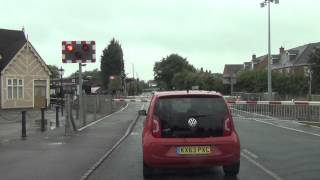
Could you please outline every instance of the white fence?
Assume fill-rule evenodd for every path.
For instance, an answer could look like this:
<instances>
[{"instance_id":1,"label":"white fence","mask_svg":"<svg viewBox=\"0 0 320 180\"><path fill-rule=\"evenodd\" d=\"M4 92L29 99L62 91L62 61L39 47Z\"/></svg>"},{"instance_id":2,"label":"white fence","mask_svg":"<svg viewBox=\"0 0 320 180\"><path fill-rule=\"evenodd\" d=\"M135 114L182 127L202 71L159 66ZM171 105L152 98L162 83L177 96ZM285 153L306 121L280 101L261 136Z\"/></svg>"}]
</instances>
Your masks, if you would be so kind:
<instances>
[{"instance_id":1,"label":"white fence","mask_svg":"<svg viewBox=\"0 0 320 180\"><path fill-rule=\"evenodd\" d=\"M291 120L303 122L320 122L320 102L312 101L228 101L228 103L231 108L232 112L234 116L254 118L274 119L285 120Z\"/></svg>"}]
</instances>

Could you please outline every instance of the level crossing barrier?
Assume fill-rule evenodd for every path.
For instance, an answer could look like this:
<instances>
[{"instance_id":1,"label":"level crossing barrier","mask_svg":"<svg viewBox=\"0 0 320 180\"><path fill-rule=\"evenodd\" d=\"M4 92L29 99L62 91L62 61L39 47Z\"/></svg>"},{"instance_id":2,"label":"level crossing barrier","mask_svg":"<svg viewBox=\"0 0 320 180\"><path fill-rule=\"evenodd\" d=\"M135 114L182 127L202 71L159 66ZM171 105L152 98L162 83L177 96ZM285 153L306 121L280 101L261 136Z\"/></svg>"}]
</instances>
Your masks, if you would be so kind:
<instances>
[{"instance_id":1,"label":"level crossing barrier","mask_svg":"<svg viewBox=\"0 0 320 180\"><path fill-rule=\"evenodd\" d=\"M229 105L234 116L254 118L272 119L283 120L288 120L297 121L304 122L302 121L309 122L313 122L320 123L320 101L227 101Z\"/></svg>"}]
</instances>

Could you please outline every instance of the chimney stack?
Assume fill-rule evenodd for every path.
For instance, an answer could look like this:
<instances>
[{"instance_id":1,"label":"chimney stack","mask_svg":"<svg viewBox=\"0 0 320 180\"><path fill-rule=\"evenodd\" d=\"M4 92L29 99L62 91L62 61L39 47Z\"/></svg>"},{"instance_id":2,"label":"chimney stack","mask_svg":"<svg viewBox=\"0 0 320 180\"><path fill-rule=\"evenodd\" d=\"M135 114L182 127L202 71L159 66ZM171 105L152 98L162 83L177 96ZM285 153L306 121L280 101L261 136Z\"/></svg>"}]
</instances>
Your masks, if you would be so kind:
<instances>
[{"instance_id":1,"label":"chimney stack","mask_svg":"<svg viewBox=\"0 0 320 180\"><path fill-rule=\"evenodd\" d=\"M280 55L284 53L285 50L283 46L282 45L279 49L279 51Z\"/></svg>"},{"instance_id":2,"label":"chimney stack","mask_svg":"<svg viewBox=\"0 0 320 180\"><path fill-rule=\"evenodd\" d=\"M254 53L252 56L252 60L255 60L256 59L256 55Z\"/></svg>"}]
</instances>

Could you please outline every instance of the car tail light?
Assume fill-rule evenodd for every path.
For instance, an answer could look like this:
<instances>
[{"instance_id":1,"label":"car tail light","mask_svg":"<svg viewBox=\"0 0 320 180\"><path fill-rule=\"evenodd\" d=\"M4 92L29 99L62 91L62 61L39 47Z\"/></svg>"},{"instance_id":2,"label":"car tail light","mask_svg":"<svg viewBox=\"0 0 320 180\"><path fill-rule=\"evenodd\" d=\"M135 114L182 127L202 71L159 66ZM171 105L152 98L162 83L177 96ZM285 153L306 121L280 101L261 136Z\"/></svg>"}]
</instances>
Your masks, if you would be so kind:
<instances>
[{"instance_id":1,"label":"car tail light","mask_svg":"<svg viewBox=\"0 0 320 180\"><path fill-rule=\"evenodd\" d=\"M229 114L225 117L224 124L224 131L223 135L226 136L227 136L231 135L233 128L232 119L230 115Z\"/></svg>"},{"instance_id":2,"label":"car tail light","mask_svg":"<svg viewBox=\"0 0 320 180\"><path fill-rule=\"evenodd\" d=\"M157 138L161 137L161 124L159 118L157 116L153 116L152 123L152 135Z\"/></svg>"}]
</instances>

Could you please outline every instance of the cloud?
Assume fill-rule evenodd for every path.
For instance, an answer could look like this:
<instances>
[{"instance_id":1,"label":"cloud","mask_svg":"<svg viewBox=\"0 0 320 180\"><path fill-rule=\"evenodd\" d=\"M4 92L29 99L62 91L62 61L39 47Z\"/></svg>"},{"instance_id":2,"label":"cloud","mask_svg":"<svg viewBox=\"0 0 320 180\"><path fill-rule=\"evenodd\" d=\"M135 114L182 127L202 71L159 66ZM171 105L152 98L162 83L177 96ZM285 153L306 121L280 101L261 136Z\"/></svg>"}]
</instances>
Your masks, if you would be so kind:
<instances>
[{"instance_id":1,"label":"cloud","mask_svg":"<svg viewBox=\"0 0 320 180\"><path fill-rule=\"evenodd\" d=\"M49 64L61 65L61 40L97 40L97 59L113 37L121 42L126 60L134 63L136 71L142 79L153 79L153 63L172 53L178 53L186 58L198 68L204 67L215 72L222 72L225 63L241 63L250 59L252 53L259 55L265 54L267 49L267 8L261 9L258 1L249 0L243 1L225 0L221 1L211 0L109 0L102 1L98 0L85 1L66 0L45 1L33 0L25 1L12 0L1 2L0 15L2 28L19 29L25 26L31 41L44 60ZM272 52L277 52L279 47L283 45L288 48L298 46L306 43L319 41L319 35L320 27L315 23L320 17L318 9L320 2L315 0L297 1L282 0L278 6L272 5ZM66 74L70 74L79 67L74 64L63 65L67 70ZM87 65L86 69L100 68L100 63ZM130 63L126 63L126 71L131 73Z\"/></svg>"}]
</instances>

